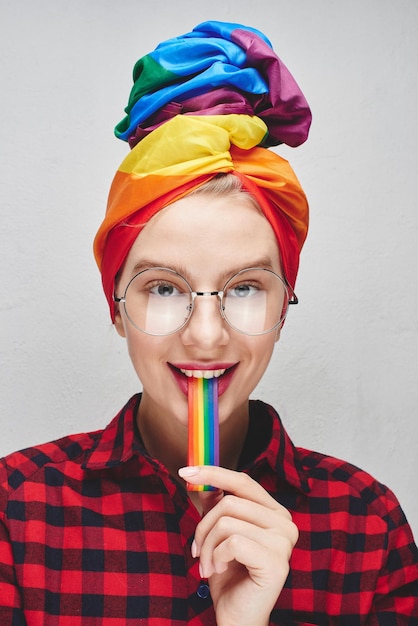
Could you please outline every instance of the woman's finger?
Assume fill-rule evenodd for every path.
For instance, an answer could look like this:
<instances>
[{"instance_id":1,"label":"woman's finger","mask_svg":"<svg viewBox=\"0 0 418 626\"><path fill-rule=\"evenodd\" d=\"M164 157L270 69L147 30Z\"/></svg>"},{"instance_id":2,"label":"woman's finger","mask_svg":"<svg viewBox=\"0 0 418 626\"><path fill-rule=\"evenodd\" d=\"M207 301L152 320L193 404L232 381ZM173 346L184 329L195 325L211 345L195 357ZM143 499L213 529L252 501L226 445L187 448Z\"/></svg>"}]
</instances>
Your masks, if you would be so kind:
<instances>
[{"instance_id":1,"label":"woman's finger","mask_svg":"<svg viewBox=\"0 0 418 626\"><path fill-rule=\"evenodd\" d=\"M235 495L242 498L258 503L269 508L276 509L280 508L289 515L286 509L283 507L266 492L264 488L255 481L246 473L215 466L190 466L179 469L179 475L188 482L194 484L209 484L216 488Z\"/></svg>"},{"instance_id":2,"label":"woman's finger","mask_svg":"<svg viewBox=\"0 0 418 626\"><path fill-rule=\"evenodd\" d=\"M214 572L222 573L225 563L234 558L243 564L252 567L253 560L250 552L246 558L241 549L235 550L235 545L243 545L244 540L251 546L256 546L260 549L262 548L268 552L269 559L279 561L283 560L288 561L297 538L297 533L291 527L292 523L286 520L286 525L267 530L243 520L222 516L210 530L200 545L200 536L195 537L196 546L201 546L197 550L200 557L200 563L202 575L209 578ZM224 554L232 556L225 560Z\"/></svg>"},{"instance_id":3,"label":"woman's finger","mask_svg":"<svg viewBox=\"0 0 418 626\"><path fill-rule=\"evenodd\" d=\"M213 572L223 574L231 563L236 562L245 567L252 581L260 587L270 588L273 586L277 587L277 593L279 593L289 572L289 561L292 548L285 542L280 542L276 551L272 552L271 547L263 545L249 537L238 535L231 535L216 547L213 557ZM207 573L203 571L204 577L209 577Z\"/></svg>"},{"instance_id":4,"label":"woman's finger","mask_svg":"<svg viewBox=\"0 0 418 626\"><path fill-rule=\"evenodd\" d=\"M210 531L219 523L225 524L225 520L240 520L252 525L256 528L264 530L272 529L285 534L290 533L297 541L297 531L296 526L292 523L290 515L287 510L281 507L274 510L254 502L231 495L227 495L218 501L216 505L206 513L196 530L195 536L196 554L200 554L200 547Z\"/></svg>"}]
</instances>

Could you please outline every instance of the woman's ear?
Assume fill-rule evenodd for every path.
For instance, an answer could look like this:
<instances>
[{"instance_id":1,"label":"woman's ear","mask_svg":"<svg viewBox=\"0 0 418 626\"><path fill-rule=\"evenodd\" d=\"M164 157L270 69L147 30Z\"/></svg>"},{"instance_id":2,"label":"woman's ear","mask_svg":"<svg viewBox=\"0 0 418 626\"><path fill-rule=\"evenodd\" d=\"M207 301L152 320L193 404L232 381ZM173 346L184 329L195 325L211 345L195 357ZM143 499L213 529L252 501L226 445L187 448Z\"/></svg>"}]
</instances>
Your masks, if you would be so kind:
<instances>
[{"instance_id":1,"label":"woman's ear","mask_svg":"<svg viewBox=\"0 0 418 626\"><path fill-rule=\"evenodd\" d=\"M115 312L114 325L117 331L120 336L125 338L126 336L125 328L124 324L120 310L119 304L115 303Z\"/></svg>"},{"instance_id":2,"label":"woman's ear","mask_svg":"<svg viewBox=\"0 0 418 626\"><path fill-rule=\"evenodd\" d=\"M118 333L121 337L126 338L126 334L125 327L121 311L121 304L115 298L114 303L114 325ZM114 281L114 285L115 293L117 293L116 290L118 289L120 276L121 274L121 269L116 275Z\"/></svg>"}]
</instances>

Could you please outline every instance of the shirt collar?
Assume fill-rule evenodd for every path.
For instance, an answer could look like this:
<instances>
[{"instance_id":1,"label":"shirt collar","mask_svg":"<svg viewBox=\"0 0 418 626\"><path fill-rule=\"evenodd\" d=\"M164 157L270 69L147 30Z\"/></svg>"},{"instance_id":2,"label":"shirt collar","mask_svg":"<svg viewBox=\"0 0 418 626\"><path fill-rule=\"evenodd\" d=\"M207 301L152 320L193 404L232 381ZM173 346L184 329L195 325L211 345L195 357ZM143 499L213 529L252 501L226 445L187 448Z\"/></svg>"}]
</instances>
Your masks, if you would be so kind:
<instances>
[{"instance_id":1,"label":"shirt collar","mask_svg":"<svg viewBox=\"0 0 418 626\"><path fill-rule=\"evenodd\" d=\"M304 471L299 453L286 432L278 415L272 407L260 401L250 401L250 424L239 465L241 469L251 469L259 466L266 462L275 473L293 487L305 493L309 492L308 482ZM99 470L114 467L129 460L140 453L144 453L136 428L135 418L140 401L140 394L135 394L104 430L100 432L94 445L86 454L83 465L84 469Z\"/></svg>"},{"instance_id":2,"label":"shirt collar","mask_svg":"<svg viewBox=\"0 0 418 626\"><path fill-rule=\"evenodd\" d=\"M97 470L110 468L125 462L137 454L140 448L139 441L136 433L135 418L140 400L140 394L135 394L104 430L98 433L98 437L95 443L91 449L87 451L82 467L85 469L92 469Z\"/></svg>"},{"instance_id":3,"label":"shirt collar","mask_svg":"<svg viewBox=\"0 0 418 626\"><path fill-rule=\"evenodd\" d=\"M299 451L294 445L286 431L277 412L270 406L261 401L250 401L250 422L243 453L240 460L240 469L247 469L252 473L253 469L266 462L277 476L296 489L308 494L310 490L306 473L303 467L302 459Z\"/></svg>"}]
</instances>

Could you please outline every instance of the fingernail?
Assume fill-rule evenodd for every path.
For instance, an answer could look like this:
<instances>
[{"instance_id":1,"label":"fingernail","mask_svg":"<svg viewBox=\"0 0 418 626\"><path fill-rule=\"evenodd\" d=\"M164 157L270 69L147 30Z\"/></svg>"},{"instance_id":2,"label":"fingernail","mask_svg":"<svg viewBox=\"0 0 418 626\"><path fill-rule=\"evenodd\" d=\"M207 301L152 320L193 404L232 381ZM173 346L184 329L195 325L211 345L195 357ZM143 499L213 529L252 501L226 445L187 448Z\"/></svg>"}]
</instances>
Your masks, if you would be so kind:
<instances>
[{"instance_id":1,"label":"fingernail","mask_svg":"<svg viewBox=\"0 0 418 626\"><path fill-rule=\"evenodd\" d=\"M204 574L203 569L200 562L199 563L199 574L201 578L205 578Z\"/></svg>"},{"instance_id":2,"label":"fingernail","mask_svg":"<svg viewBox=\"0 0 418 626\"><path fill-rule=\"evenodd\" d=\"M191 553L193 558L196 558L197 556L197 548L195 540L193 540L191 547Z\"/></svg>"},{"instance_id":3,"label":"fingernail","mask_svg":"<svg viewBox=\"0 0 418 626\"><path fill-rule=\"evenodd\" d=\"M199 467L197 466L188 466L186 467L180 468L178 471L179 476L183 478L186 478L194 476L198 474L199 472Z\"/></svg>"}]
</instances>

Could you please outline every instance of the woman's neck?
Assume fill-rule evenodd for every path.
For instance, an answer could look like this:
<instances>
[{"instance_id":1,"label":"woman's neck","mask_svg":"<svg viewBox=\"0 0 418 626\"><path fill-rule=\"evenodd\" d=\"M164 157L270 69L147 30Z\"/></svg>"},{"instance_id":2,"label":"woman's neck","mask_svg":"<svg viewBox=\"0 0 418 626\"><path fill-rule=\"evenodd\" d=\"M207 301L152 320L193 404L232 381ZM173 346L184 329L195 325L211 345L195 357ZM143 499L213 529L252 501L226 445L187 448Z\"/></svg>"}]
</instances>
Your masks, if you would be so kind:
<instances>
[{"instance_id":1,"label":"woman's neck","mask_svg":"<svg viewBox=\"0 0 418 626\"><path fill-rule=\"evenodd\" d=\"M188 431L187 427L168 419L163 420L148 414L147 410L141 410L141 403L137 415L137 424L143 444L148 453L162 463L173 477L178 479L178 469L187 465ZM229 469L237 469L239 460L244 444L248 429L249 419L248 408L239 416L232 416L221 423L219 432L220 450L220 465Z\"/></svg>"}]
</instances>

